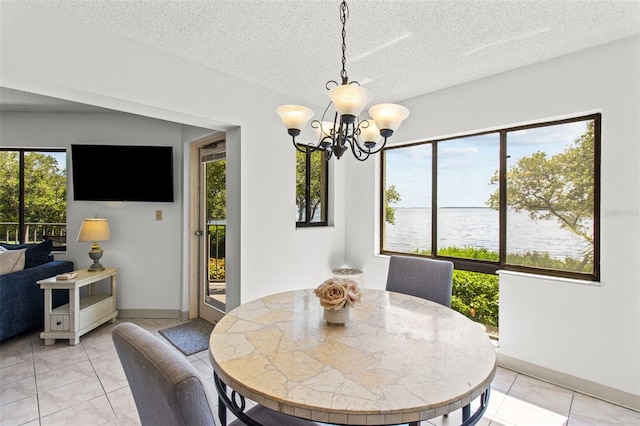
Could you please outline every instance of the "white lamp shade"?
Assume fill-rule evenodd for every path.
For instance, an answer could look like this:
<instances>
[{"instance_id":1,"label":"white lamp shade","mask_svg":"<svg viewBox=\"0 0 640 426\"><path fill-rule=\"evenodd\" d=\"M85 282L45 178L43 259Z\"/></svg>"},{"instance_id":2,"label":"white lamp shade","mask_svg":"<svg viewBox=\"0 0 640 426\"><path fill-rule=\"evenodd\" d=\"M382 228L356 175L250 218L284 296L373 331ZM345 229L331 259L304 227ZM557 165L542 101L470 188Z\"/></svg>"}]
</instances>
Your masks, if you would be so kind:
<instances>
[{"instance_id":1,"label":"white lamp shade","mask_svg":"<svg viewBox=\"0 0 640 426\"><path fill-rule=\"evenodd\" d=\"M85 242L90 242L107 241L110 237L110 231L107 219L97 218L88 218L83 221L76 241Z\"/></svg>"},{"instance_id":2,"label":"white lamp shade","mask_svg":"<svg viewBox=\"0 0 640 426\"><path fill-rule=\"evenodd\" d=\"M339 85L329 90L328 94L337 112L340 116L345 115L349 115L358 116L364 108L371 100L372 96L368 90L362 87L355 85Z\"/></svg>"},{"instance_id":3,"label":"white lamp shade","mask_svg":"<svg viewBox=\"0 0 640 426\"><path fill-rule=\"evenodd\" d=\"M376 126L380 129L387 129L395 131L400 125L410 114L409 110L405 107L400 105L386 103L384 104L379 104L372 106L369 110L369 115L375 120Z\"/></svg>"},{"instance_id":4,"label":"white lamp shade","mask_svg":"<svg viewBox=\"0 0 640 426\"><path fill-rule=\"evenodd\" d=\"M361 122L360 129L360 136L363 142L372 142L377 143L381 138L380 132L373 119L369 119L365 121L369 124L367 125L363 122Z\"/></svg>"},{"instance_id":5,"label":"white lamp shade","mask_svg":"<svg viewBox=\"0 0 640 426\"><path fill-rule=\"evenodd\" d=\"M317 139L319 140L327 136L332 136L332 132L334 124L333 122L326 121L322 121L320 126L314 127L315 134ZM315 125L315 121L312 125L313 126Z\"/></svg>"},{"instance_id":6,"label":"white lamp shade","mask_svg":"<svg viewBox=\"0 0 640 426\"><path fill-rule=\"evenodd\" d=\"M297 105L284 105L277 108L276 111L280 117L286 129L293 129L302 130L309 120L315 114L312 110L306 107Z\"/></svg>"}]
</instances>

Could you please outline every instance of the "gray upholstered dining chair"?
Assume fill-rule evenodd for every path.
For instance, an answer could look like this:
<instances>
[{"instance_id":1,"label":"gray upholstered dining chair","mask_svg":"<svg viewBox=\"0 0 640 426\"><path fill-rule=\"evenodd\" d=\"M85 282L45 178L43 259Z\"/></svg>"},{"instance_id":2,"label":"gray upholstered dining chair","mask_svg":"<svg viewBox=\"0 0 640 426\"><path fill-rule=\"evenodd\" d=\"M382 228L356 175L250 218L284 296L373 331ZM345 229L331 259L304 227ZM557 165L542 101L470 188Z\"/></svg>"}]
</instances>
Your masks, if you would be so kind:
<instances>
[{"instance_id":1,"label":"gray upholstered dining chair","mask_svg":"<svg viewBox=\"0 0 640 426\"><path fill-rule=\"evenodd\" d=\"M422 298L433 301L448 307L451 306L452 285L453 263L449 261L407 256L397 256L393 255L390 259L386 286L386 290L402 293Z\"/></svg>"},{"instance_id":2,"label":"gray upholstered dining chair","mask_svg":"<svg viewBox=\"0 0 640 426\"><path fill-rule=\"evenodd\" d=\"M214 426L215 422L211 402L215 401L203 384L197 372L190 362L171 347L144 329L132 323L125 322L114 327L112 337L118 356L121 362L135 402L142 425L165 426ZM316 425L316 423L285 415L257 404L245 413L257 421L256 425L272 426L289 425ZM244 424L237 419L229 426L238 426Z\"/></svg>"}]
</instances>

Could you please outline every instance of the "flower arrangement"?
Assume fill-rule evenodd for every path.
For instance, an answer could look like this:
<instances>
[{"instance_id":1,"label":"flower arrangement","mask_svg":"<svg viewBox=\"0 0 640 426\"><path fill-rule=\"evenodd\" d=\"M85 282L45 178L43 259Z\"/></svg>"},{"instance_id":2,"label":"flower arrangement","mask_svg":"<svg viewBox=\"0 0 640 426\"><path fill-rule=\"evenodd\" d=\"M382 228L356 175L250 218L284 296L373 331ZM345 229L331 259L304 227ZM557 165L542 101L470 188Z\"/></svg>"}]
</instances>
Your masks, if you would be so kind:
<instances>
[{"instance_id":1,"label":"flower arrangement","mask_svg":"<svg viewBox=\"0 0 640 426\"><path fill-rule=\"evenodd\" d=\"M320 304L327 310L339 310L345 307L350 307L361 301L362 294L356 282L352 280L343 278L336 278L334 277L326 280L314 290L315 295L320 299Z\"/></svg>"}]
</instances>

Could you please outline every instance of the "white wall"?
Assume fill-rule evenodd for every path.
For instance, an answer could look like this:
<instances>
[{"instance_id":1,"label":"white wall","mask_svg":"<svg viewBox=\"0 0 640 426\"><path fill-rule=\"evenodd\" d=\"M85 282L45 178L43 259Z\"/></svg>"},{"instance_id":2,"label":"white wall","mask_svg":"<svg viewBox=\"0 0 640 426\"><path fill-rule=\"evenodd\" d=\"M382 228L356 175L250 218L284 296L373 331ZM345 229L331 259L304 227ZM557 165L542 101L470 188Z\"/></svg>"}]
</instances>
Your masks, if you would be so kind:
<instances>
[{"instance_id":1,"label":"white wall","mask_svg":"<svg viewBox=\"0 0 640 426\"><path fill-rule=\"evenodd\" d=\"M640 181L639 177L640 107L640 40L636 37L408 100L404 103L412 112L394 139L396 143L420 140L593 112L602 111L601 283L596 287L546 279L504 275L500 277L500 353L504 359L512 358L621 391L621 400L640 409L640 272L638 262L640 255ZM388 257L377 256L379 164L347 169L347 263L365 268L365 280L370 287L384 288Z\"/></svg>"},{"instance_id":2,"label":"white wall","mask_svg":"<svg viewBox=\"0 0 640 426\"><path fill-rule=\"evenodd\" d=\"M90 243L77 243L75 239L83 219L97 215L110 221L111 239L101 244L105 252L102 262L105 266L121 267L118 309L145 309L178 311L181 270L177 267L164 269L156 265L174 264L179 267L181 230L176 224L181 220L181 195L179 188L181 169L180 157L183 125L121 113L100 113L78 114L5 112L0 115L0 146L40 148L67 148L68 192L68 247L66 253L55 254L57 259L74 260L76 268L88 267L92 261L88 257ZM174 150L174 193L176 198L174 203L73 201L70 148L71 144L106 144L153 145L172 146ZM117 179L118 164L113 164L110 168L96 169L95 186L109 186L112 179ZM155 210L162 210L163 221L155 221ZM144 168L153 167L153 164L140 164Z\"/></svg>"},{"instance_id":3,"label":"white wall","mask_svg":"<svg viewBox=\"0 0 640 426\"><path fill-rule=\"evenodd\" d=\"M280 104L301 102L199 66L187 63L180 59L52 13L42 11L20 2L2 2L0 45L0 85L7 87L205 128L229 131L241 148L230 149L235 155L227 164L234 179L229 188L237 198L228 212L239 225L240 231L231 237L232 251L240 253L232 277L241 288L239 303L277 291L314 286L329 276L332 268L342 265L344 257L344 189L336 185L334 227L295 230L295 153L274 109ZM140 248L146 235L128 234L114 235L107 248L136 247L122 253L122 257L136 257L122 270L120 306L149 307L149 291L138 291L140 283L129 278L153 271L154 275L176 279L161 305L183 310L180 301L188 284L180 270L186 262L183 242L188 236L183 227L182 204L189 201L179 194L175 212L166 210L162 224L153 223L153 210L127 205L114 207L112 211L123 209L132 226L137 223L142 234L154 225L181 231L170 244L153 244L151 254L142 254ZM87 212L71 200L68 209L72 229ZM75 262L85 261L84 248L70 247ZM162 262L156 260L157 251L163 252ZM343 166L339 165L334 173L343 173ZM119 226L116 219L113 224L114 230Z\"/></svg>"}]
</instances>

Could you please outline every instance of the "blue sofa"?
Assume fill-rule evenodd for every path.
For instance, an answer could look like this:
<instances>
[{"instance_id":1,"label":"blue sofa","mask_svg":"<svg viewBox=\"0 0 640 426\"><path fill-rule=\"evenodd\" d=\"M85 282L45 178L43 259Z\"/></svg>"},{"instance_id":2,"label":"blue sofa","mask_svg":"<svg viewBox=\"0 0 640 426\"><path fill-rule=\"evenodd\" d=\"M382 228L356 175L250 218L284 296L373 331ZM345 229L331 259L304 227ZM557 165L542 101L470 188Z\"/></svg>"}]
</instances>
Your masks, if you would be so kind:
<instances>
[{"instance_id":1,"label":"blue sofa","mask_svg":"<svg viewBox=\"0 0 640 426\"><path fill-rule=\"evenodd\" d=\"M44 293L36 283L37 281L63 273L73 271L74 264L70 261L56 261L48 251L42 258L41 252L36 254L42 259L37 259L33 256L29 256L23 270L0 275L0 342L23 332L38 327L42 328L44 321ZM53 307L68 303L68 291L53 291ZM2 244L6 249L27 248L27 255L32 247L34 252L41 251L47 247L39 245L22 246ZM40 263L43 258L45 262Z\"/></svg>"}]
</instances>

